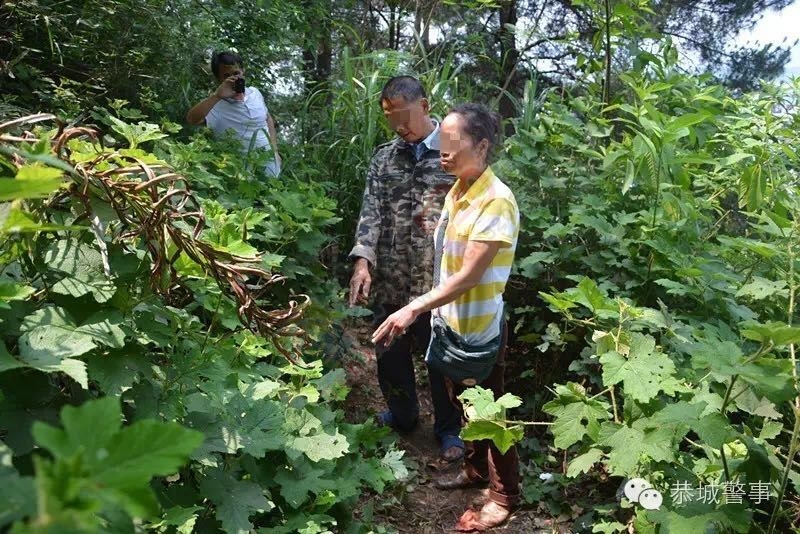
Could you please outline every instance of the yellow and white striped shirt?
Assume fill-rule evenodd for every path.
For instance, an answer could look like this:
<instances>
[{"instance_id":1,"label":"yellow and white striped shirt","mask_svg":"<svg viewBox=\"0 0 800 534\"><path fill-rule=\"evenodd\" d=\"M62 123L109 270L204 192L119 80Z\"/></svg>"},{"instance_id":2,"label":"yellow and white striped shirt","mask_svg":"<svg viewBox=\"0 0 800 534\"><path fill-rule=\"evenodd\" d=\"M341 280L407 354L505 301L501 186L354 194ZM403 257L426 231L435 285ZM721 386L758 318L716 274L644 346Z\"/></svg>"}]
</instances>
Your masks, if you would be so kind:
<instances>
[{"instance_id":1,"label":"yellow and white striped shirt","mask_svg":"<svg viewBox=\"0 0 800 534\"><path fill-rule=\"evenodd\" d=\"M468 241L493 241L502 243L501 247L477 285L452 302L442 306L435 311L444 318L450 327L472 344L481 344L489 342L499 334L503 310L502 294L509 276L517 243L519 228L519 212L514 195L508 187L496 177L488 166L484 172L459 199L455 200L458 183L450 190L446 197L441 218L436 230L438 236L444 221L447 221L442 248L439 281L440 285L462 268L464 256Z\"/></svg>"}]
</instances>

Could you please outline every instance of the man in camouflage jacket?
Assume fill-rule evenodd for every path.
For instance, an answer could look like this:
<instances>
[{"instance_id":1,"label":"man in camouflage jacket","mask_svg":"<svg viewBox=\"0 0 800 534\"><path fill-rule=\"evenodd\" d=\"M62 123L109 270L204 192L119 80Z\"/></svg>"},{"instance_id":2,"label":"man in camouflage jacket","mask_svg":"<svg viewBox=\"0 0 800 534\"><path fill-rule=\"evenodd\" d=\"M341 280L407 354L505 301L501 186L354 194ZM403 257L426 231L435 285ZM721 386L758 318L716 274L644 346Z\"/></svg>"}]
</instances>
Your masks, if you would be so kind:
<instances>
[{"instance_id":1,"label":"man in camouflage jacket","mask_svg":"<svg viewBox=\"0 0 800 534\"><path fill-rule=\"evenodd\" d=\"M452 186L454 178L443 171L440 164L438 123L430 117L426 94L419 81L409 75L389 79L381 94L381 105L391 127L399 135L394 140L378 147L369 167L354 247L349 256L356 262L350 284L350 304L365 303L371 298L376 326L392 313L431 289L433 274L433 231L438 221L445 196ZM389 409L379 415L380 421L402 431L409 431L416 426L419 411L412 354L415 350L424 353L430 338L430 313L419 317L402 336L376 347L379 384ZM442 446L442 456L449 461L459 459L463 453L463 442L459 439L460 415L448 398L444 378L433 370L428 370L434 409L434 431Z\"/></svg>"}]
</instances>

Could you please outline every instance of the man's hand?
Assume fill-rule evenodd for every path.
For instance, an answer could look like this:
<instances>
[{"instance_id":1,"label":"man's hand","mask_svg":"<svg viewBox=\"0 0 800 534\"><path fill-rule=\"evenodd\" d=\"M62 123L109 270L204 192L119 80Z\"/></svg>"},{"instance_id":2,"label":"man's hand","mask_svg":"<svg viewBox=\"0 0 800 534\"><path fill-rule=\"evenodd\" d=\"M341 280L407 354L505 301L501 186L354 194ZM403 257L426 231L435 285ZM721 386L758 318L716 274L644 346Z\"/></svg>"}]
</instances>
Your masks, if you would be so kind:
<instances>
[{"instance_id":1,"label":"man's hand","mask_svg":"<svg viewBox=\"0 0 800 534\"><path fill-rule=\"evenodd\" d=\"M233 98L236 94L234 88L234 82L239 77L235 75L227 78L218 86L215 92L216 96L221 99L228 98Z\"/></svg>"},{"instance_id":2,"label":"man's hand","mask_svg":"<svg viewBox=\"0 0 800 534\"><path fill-rule=\"evenodd\" d=\"M389 346L398 337L404 335L406 330L417 318L417 312L412 309L412 307L407 305L391 315L377 328L372 337L372 342L377 345L382 342L384 346Z\"/></svg>"},{"instance_id":3,"label":"man's hand","mask_svg":"<svg viewBox=\"0 0 800 534\"><path fill-rule=\"evenodd\" d=\"M359 258L355 263L354 272L350 281L350 287L349 304L351 307L359 304L366 304L368 299L371 282L371 278L368 261L364 258Z\"/></svg>"}]
</instances>

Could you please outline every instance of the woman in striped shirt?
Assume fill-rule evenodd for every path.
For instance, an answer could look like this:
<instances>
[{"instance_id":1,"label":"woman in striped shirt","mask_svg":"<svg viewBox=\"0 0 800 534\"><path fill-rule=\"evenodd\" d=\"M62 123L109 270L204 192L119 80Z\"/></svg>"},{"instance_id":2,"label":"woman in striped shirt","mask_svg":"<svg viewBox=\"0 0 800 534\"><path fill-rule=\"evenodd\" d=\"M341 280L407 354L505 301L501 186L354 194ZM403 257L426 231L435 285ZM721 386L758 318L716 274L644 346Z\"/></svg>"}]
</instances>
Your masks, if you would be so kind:
<instances>
[{"instance_id":1,"label":"woman in striped shirt","mask_svg":"<svg viewBox=\"0 0 800 534\"><path fill-rule=\"evenodd\" d=\"M504 393L503 377L507 330L503 317L503 292L510 273L519 231L519 213L513 193L493 172L488 164L499 133L498 118L484 106L477 104L463 104L452 109L441 123L440 151L442 168L458 178L446 198L441 218L435 232L437 257L434 263L434 289L415 300L386 319L373 334L373 343L389 343L403 332L421 314L431 310L433 333L426 360L430 373L442 373L450 383L452 401L461 408L457 396L468 387L477 384L492 391L497 399ZM468 443L464 467L456 474L442 477L434 483L441 489L454 489L489 483L489 499L479 511L466 510L454 528L459 531L481 531L504 523L519 500L519 472L517 451L513 446L503 454L488 439Z\"/></svg>"}]
</instances>

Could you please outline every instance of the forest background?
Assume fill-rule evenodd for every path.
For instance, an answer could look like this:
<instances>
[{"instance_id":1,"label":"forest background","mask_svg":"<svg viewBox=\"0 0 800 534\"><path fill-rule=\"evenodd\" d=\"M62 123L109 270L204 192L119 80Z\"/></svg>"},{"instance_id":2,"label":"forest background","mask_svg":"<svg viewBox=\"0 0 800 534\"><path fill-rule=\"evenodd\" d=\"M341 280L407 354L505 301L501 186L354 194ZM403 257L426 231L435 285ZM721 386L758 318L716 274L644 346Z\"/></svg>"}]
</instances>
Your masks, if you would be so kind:
<instances>
[{"instance_id":1,"label":"forest background","mask_svg":"<svg viewBox=\"0 0 800 534\"><path fill-rule=\"evenodd\" d=\"M525 503L585 532L785 532L798 526L800 475L796 462L800 430L796 364L798 264L798 80L771 83L789 59L788 47L739 48L733 38L770 8L784 8L790 0L520 0L453 2L123 0L102 2L23 0L0 5L0 486L0 527L17 532L383 532L370 510L351 513L361 494L384 491L401 507L407 467L386 429L347 420L341 406L348 392L341 361L351 357L343 325L365 312L343 306L347 262L367 164L376 145L391 138L376 98L386 78L402 71L422 78L437 116L459 101L481 100L502 112L507 139L496 170L514 189L523 215L519 252L507 295L513 334L510 397L497 401L475 390L468 434L522 447ZM262 89L278 126L285 173L269 183L252 178L258 162L182 123L186 110L215 87L207 68L210 50L233 47L245 56L248 82ZM624 479L644 477L665 496L660 510L649 510L618 496Z\"/></svg>"}]
</instances>

